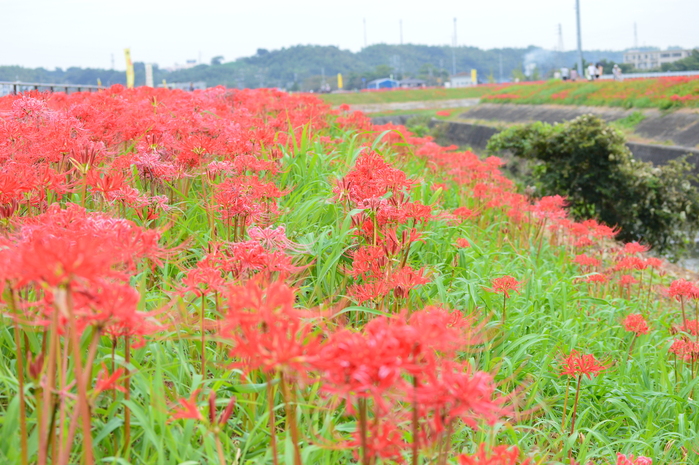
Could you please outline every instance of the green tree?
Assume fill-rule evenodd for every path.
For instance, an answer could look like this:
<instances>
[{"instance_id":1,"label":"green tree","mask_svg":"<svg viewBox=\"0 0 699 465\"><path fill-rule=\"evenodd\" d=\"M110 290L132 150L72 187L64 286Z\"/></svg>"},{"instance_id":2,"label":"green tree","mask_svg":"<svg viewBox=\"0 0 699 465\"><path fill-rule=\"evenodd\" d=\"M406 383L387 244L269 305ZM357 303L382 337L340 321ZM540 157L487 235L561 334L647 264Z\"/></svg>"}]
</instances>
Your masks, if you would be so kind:
<instances>
[{"instance_id":1,"label":"green tree","mask_svg":"<svg viewBox=\"0 0 699 465\"><path fill-rule=\"evenodd\" d=\"M608 225L621 227L618 238L625 241L637 240L647 242L660 251L674 253L676 257L695 239L699 220L699 193L693 185L698 180L691 173L691 167L686 161L678 160L659 167L635 160L626 145L623 133L613 128L596 116L584 115L571 121L553 125L540 122L509 128L495 135L487 144L490 152L507 151L532 163L531 171L525 182L534 184L537 195L561 195L566 197L571 212L577 219L596 218Z\"/></svg>"},{"instance_id":2,"label":"green tree","mask_svg":"<svg viewBox=\"0 0 699 465\"><path fill-rule=\"evenodd\" d=\"M693 49L691 55L681 60L676 61L671 63L666 63L662 64L662 71L690 71L699 70L699 49Z\"/></svg>"}]
</instances>

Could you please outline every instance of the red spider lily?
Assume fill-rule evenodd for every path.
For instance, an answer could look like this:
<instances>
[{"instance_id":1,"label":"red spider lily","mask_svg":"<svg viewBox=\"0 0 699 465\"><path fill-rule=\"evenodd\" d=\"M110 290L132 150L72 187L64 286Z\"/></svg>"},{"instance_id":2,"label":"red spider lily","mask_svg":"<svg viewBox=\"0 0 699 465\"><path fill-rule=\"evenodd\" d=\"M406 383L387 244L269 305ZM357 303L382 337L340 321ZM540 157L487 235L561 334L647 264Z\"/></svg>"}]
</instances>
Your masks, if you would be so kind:
<instances>
[{"instance_id":1,"label":"red spider lily","mask_svg":"<svg viewBox=\"0 0 699 465\"><path fill-rule=\"evenodd\" d=\"M641 270L645 269L648 265L646 261L640 258L633 256L627 256L620 259L617 263L614 268L615 271L626 270Z\"/></svg>"},{"instance_id":2,"label":"red spider lily","mask_svg":"<svg viewBox=\"0 0 699 465\"><path fill-rule=\"evenodd\" d=\"M652 459L647 457L641 456L635 457L631 454L627 456L626 454L617 453L617 460L616 465L652 465Z\"/></svg>"},{"instance_id":3,"label":"red spider lily","mask_svg":"<svg viewBox=\"0 0 699 465\"><path fill-rule=\"evenodd\" d=\"M699 357L699 343L693 342L683 338L672 341L674 342L669 349L669 352L674 353L676 356L685 361L690 361L694 360Z\"/></svg>"},{"instance_id":4,"label":"red spider lily","mask_svg":"<svg viewBox=\"0 0 699 465\"><path fill-rule=\"evenodd\" d=\"M436 114L437 116L441 116L446 117L450 116L452 112L448 110L439 110L441 111L437 111Z\"/></svg>"},{"instance_id":5,"label":"red spider lily","mask_svg":"<svg viewBox=\"0 0 699 465\"><path fill-rule=\"evenodd\" d=\"M670 286L666 291L668 296L680 302L683 324L686 324L687 320L685 310L685 303L687 299L699 297L699 289L692 283L683 279L679 279L672 282Z\"/></svg>"},{"instance_id":6,"label":"red spider lily","mask_svg":"<svg viewBox=\"0 0 699 465\"><path fill-rule=\"evenodd\" d=\"M683 299L692 298L699 294L699 289L692 283L683 279L679 279L672 282L670 286L666 291L669 296L679 301Z\"/></svg>"},{"instance_id":7,"label":"red spider lily","mask_svg":"<svg viewBox=\"0 0 699 465\"><path fill-rule=\"evenodd\" d=\"M438 353L444 356L454 356L457 352L464 351L473 346L484 342L481 334L482 326L469 317L465 317L460 311L449 311L440 307L428 306L423 309L413 313L408 320L408 325L415 330L413 334L414 339L411 358L415 361L423 364L432 362L423 359Z\"/></svg>"},{"instance_id":8,"label":"red spider lily","mask_svg":"<svg viewBox=\"0 0 699 465\"><path fill-rule=\"evenodd\" d=\"M658 269L662 267L664 263L665 262L661 259L653 257L650 257L646 259L646 264L650 267L654 269Z\"/></svg>"},{"instance_id":9,"label":"red spider lily","mask_svg":"<svg viewBox=\"0 0 699 465\"><path fill-rule=\"evenodd\" d=\"M404 172L391 166L378 154L374 152L369 151L362 153L356 162L354 169L348 173L333 191L337 201L345 197L352 202L357 204L368 199L379 198L390 192L397 194L401 192L409 192L414 182L408 179Z\"/></svg>"},{"instance_id":10,"label":"red spider lily","mask_svg":"<svg viewBox=\"0 0 699 465\"><path fill-rule=\"evenodd\" d=\"M236 397L234 396L230 398L224 410L218 418L216 416L216 391L212 390L209 396L209 421L210 425L225 425L232 414L236 404Z\"/></svg>"},{"instance_id":11,"label":"red spider lily","mask_svg":"<svg viewBox=\"0 0 699 465\"><path fill-rule=\"evenodd\" d=\"M169 421L173 421L177 419L193 419L203 421L204 419L196 404L196 399L200 391L201 390L196 390L190 395L189 399L182 398L178 399L180 407L171 412L171 416Z\"/></svg>"},{"instance_id":12,"label":"red spider lily","mask_svg":"<svg viewBox=\"0 0 699 465\"><path fill-rule=\"evenodd\" d=\"M625 274L627 275L622 275L619 280L619 285L623 287L629 286L633 284L638 283L638 279L637 281L632 275Z\"/></svg>"},{"instance_id":13,"label":"red spider lily","mask_svg":"<svg viewBox=\"0 0 699 465\"><path fill-rule=\"evenodd\" d=\"M465 220L472 219L478 216L478 213L466 207L457 207L453 212L455 216L462 220Z\"/></svg>"},{"instance_id":14,"label":"red spider lily","mask_svg":"<svg viewBox=\"0 0 699 465\"><path fill-rule=\"evenodd\" d=\"M582 355L575 350L573 350L568 357L563 360L563 367L560 374L562 375L577 376L586 376L590 379L601 371L607 368L599 363L592 354L586 354Z\"/></svg>"},{"instance_id":15,"label":"red spider lily","mask_svg":"<svg viewBox=\"0 0 699 465\"><path fill-rule=\"evenodd\" d=\"M678 327L673 327L673 330L684 332L686 332L694 336L699 335L699 320L687 320L684 324Z\"/></svg>"},{"instance_id":16,"label":"red spider lily","mask_svg":"<svg viewBox=\"0 0 699 465\"><path fill-rule=\"evenodd\" d=\"M386 294L390 289L387 283L383 281L372 281L365 283L352 285L348 290L348 295L360 304L369 301L376 301L384 298Z\"/></svg>"},{"instance_id":17,"label":"red spider lily","mask_svg":"<svg viewBox=\"0 0 699 465\"><path fill-rule=\"evenodd\" d=\"M313 363L316 368L320 370L323 381L321 388L326 392L337 393L344 397L373 398L378 406L385 410L386 403L382 396L386 391L400 389L406 382L401 376L402 371L411 368L411 355L416 337L414 330L399 320L382 317L370 321L364 328L363 334L347 329L331 334Z\"/></svg>"},{"instance_id":18,"label":"red spider lily","mask_svg":"<svg viewBox=\"0 0 699 465\"><path fill-rule=\"evenodd\" d=\"M633 242L629 243L626 243L622 251L625 254L631 254L644 253L651 249L649 246L639 244L638 242Z\"/></svg>"},{"instance_id":19,"label":"red spider lily","mask_svg":"<svg viewBox=\"0 0 699 465\"><path fill-rule=\"evenodd\" d=\"M456 247L459 248L467 248L471 247L471 245L467 239L463 238L457 238L456 243Z\"/></svg>"},{"instance_id":20,"label":"red spider lily","mask_svg":"<svg viewBox=\"0 0 699 465\"><path fill-rule=\"evenodd\" d=\"M429 283L430 280L424 276L424 269L415 270L408 266L406 266L401 268L392 274L389 279L389 286L394 292L394 296L397 298L407 299L411 290L419 286Z\"/></svg>"},{"instance_id":21,"label":"red spider lily","mask_svg":"<svg viewBox=\"0 0 699 465\"><path fill-rule=\"evenodd\" d=\"M516 446L510 448L505 445L500 445L489 448L482 443L475 454L471 455L462 454L457 457L459 465L529 465L533 464L532 460L527 458L520 460L520 451Z\"/></svg>"},{"instance_id":22,"label":"red spider lily","mask_svg":"<svg viewBox=\"0 0 699 465\"><path fill-rule=\"evenodd\" d=\"M491 284L492 288L487 290L498 293L503 293L505 298L510 298L509 292L514 291L519 293L519 288L523 282L518 281L511 276L507 275L502 277L494 279Z\"/></svg>"},{"instance_id":23,"label":"red spider lily","mask_svg":"<svg viewBox=\"0 0 699 465\"><path fill-rule=\"evenodd\" d=\"M606 275L598 273L596 273L586 278L586 282L591 283L605 283L609 281L609 277Z\"/></svg>"},{"instance_id":24,"label":"red spider lily","mask_svg":"<svg viewBox=\"0 0 699 465\"><path fill-rule=\"evenodd\" d=\"M519 287L521 286L521 282L517 281L512 276L507 275L502 277L494 279L492 282L492 289L487 289L492 292L501 293L503 294L503 303L502 320L504 325L506 318L506 308L507 300L510 296L508 292L513 290L519 294Z\"/></svg>"},{"instance_id":25,"label":"red spider lily","mask_svg":"<svg viewBox=\"0 0 699 465\"><path fill-rule=\"evenodd\" d=\"M128 271L134 271L138 258L149 258L156 261L162 252L157 243L159 236L155 231L143 230L126 220L114 218L101 213L90 213L75 205L70 205L64 210L54 203L45 214L27 220L20 226L20 234L17 238L15 253L19 262L18 286L31 282L42 282L53 287L81 280L93 280L97 278L126 279ZM117 272L117 266L122 270Z\"/></svg>"},{"instance_id":26,"label":"red spider lily","mask_svg":"<svg viewBox=\"0 0 699 465\"><path fill-rule=\"evenodd\" d=\"M241 366L248 370L259 369L267 373L282 371L295 375L306 373L308 360L313 357L318 349L319 339L312 332L312 327L301 318L312 316L310 312L294 309L295 296L293 290L279 281L268 283L260 279L253 279L243 285L230 287L227 293L228 310L221 331L222 336L232 340L231 356L240 359L232 366Z\"/></svg>"},{"instance_id":27,"label":"red spider lily","mask_svg":"<svg viewBox=\"0 0 699 465\"><path fill-rule=\"evenodd\" d=\"M636 336L643 334L648 334L649 330L648 324L643 315L639 314L631 314L626 316L622 323L626 331L635 333Z\"/></svg>"},{"instance_id":28,"label":"red spider lily","mask_svg":"<svg viewBox=\"0 0 699 465\"><path fill-rule=\"evenodd\" d=\"M544 219L556 219L565 218L567 214L564 208L566 204L565 198L558 195L553 196L546 196L537 201L531 209L536 217Z\"/></svg>"},{"instance_id":29,"label":"red spider lily","mask_svg":"<svg viewBox=\"0 0 699 465\"><path fill-rule=\"evenodd\" d=\"M584 254L580 254L575 257L574 262L581 266L594 267L601 265L601 261L595 258L588 256Z\"/></svg>"},{"instance_id":30,"label":"red spider lily","mask_svg":"<svg viewBox=\"0 0 699 465\"><path fill-rule=\"evenodd\" d=\"M106 367L103 363L102 370L98 376L94 389L97 393L109 390L118 390L122 392L126 392L126 389L121 385L117 383L119 379L124 373L124 369L120 368L115 371L110 375Z\"/></svg>"},{"instance_id":31,"label":"red spider lily","mask_svg":"<svg viewBox=\"0 0 699 465\"><path fill-rule=\"evenodd\" d=\"M428 418L432 430L438 435L449 430L457 418L476 430L478 421L484 420L492 425L509 412L509 408L503 407L504 399L495 396L495 387L492 376L485 372L478 371L474 372L469 363L461 364L451 361L443 360L436 364L434 368L424 371L416 390L416 396L421 418Z\"/></svg>"},{"instance_id":32,"label":"red spider lily","mask_svg":"<svg viewBox=\"0 0 699 465\"><path fill-rule=\"evenodd\" d=\"M351 276L356 277L360 276L371 277L380 277L383 273L384 268L388 265L388 259L384 247L378 246L361 246L352 253L353 263L352 267L349 272Z\"/></svg>"},{"instance_id":33,"label":"red spider lily","mask_svg":"<svg viewBox=\"0 0 699 465\"><path fill-rule=\"evenodd\" d=\"M576 392L571 420L570 434L572 435L575 431L575 426L577 410L581 386L582 379L585 375L590 379L601 371L607 368L599 363L592 354L581 355L574 349L568 357L563 360L563 367L560 374L561 376L566 375L573 376L577 378ZM562 429L565 427L566 411L568 397L567 395L568 387L566 384L566 393L563 410L563 420Z\"/></svg>"},{"instance_id":34,"label":"red spider lily","mask_svg":"<svg viewBox=\"0 0 699 465\"><path fill-rule=\"evenodd\" d=\"M353 448L353 454L359 462L359 448L361 448L363 459L372 463L378 458L384 460L390 460L396 463L404 463L402 452L407 449L409 445L404 438L404 433L397 424L389 419L383 418L381 420L367 422L366 429L363 438L361 428L357 428L353 434L353 440L346 443L344 446L348 448Z\"/></svg>"}]
</instances>

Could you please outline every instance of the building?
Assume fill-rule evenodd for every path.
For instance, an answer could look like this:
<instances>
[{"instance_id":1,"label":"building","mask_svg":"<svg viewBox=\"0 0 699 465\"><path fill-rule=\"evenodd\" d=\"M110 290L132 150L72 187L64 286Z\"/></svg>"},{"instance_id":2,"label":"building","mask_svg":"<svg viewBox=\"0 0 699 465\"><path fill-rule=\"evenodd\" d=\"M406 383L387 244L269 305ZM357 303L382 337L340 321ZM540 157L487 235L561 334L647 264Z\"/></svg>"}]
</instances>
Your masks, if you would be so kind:
<instances>
[{"instance_id":1,"label":"building","mask_svg":"<svg viewBox=\"0 0 699 465\"><path fill-rule=\"evenodd\" d=\"M631 50L624 53L624 63L632 64L637 69L655 69L660 68L663 63L669 63L680 60L689 56L692 54L692 50L677 50L655 51L647 51Z\"/></svg>"},{"instance_id":2,"label":"building","mask_svg":"<svg viewBox=\"0 0 699 465\"><path fill-rule=\"evenodd\" d=\"M399 87L399 82L393 79L387 78L373 80L367 83L367 89L382 89L395 88Z\"/></svg>"},{"instance_id":3,"label":"building","mask_svg":"<svg viewBox=\"0 0 699 465\"><path fill-rule=\"evenodd\" d=\"M399 87L404 88L422 88L426 87L426 81L419 79L404 79L399 81Z\"/></svg>"},{"instance_id":4,"label":"building","mask_svg":"<svg viewBox=\"0 0 699 465\"><path fill-rule=\"evenodd\" d=\"M472 73L468 72L461 72L451 76L450 79L450 87L452 88L473 86L477 84L473 82L472 77Z\"/></svg>"}]
</instances>

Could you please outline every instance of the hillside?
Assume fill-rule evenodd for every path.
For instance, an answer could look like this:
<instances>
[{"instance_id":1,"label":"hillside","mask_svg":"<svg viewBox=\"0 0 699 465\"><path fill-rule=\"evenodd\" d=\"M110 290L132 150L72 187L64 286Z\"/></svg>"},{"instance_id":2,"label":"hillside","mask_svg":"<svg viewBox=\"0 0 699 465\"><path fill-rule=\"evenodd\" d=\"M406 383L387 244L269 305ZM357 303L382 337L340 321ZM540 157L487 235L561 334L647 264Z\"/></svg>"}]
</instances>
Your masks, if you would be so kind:
<instances>
[{"instance_id":1,"label":"hillside","mask_svg":"<svg viewBox=\"0 0 699 465\"><path fill-rule=\"evenodd\" d=\"M452 48L448 46L432 46L412 44L401 45L375 44L356 53L333 46L299 45L272 51L259 48L255 55L220 64L203 64L184 70L169 72L154 66L154 80L158 83L165 79L169 82L205 81L208 86L221 85L240 88L278 87L293 90L311 91L319 88L324 74L328 84L336 87L336 75L342 72L346 89L362 88L362 77L367 81L380 77L418 77L433 85L440 84L452 72ZM537 66L533 78L545 77L556 67L573 65L576 61L576 52L557 53L534 47L483 50L475 47L459 46L454 51L457 72L477 70L482 80L509 80L515 72L521 73L525 64L534 62ZM120 71L72 67L65 70L28 69L17 66L0 66L0 81L46 82L80 84L96 84L99 78L104 85L125 83L124 73ZM585 59L592 61L607 60L613 62L622 61L622 51L584 51ZM136 61L136 85L144 85L144 64ZM138 58L136 50L133 57Z\"/></svg>"}]
</instances>

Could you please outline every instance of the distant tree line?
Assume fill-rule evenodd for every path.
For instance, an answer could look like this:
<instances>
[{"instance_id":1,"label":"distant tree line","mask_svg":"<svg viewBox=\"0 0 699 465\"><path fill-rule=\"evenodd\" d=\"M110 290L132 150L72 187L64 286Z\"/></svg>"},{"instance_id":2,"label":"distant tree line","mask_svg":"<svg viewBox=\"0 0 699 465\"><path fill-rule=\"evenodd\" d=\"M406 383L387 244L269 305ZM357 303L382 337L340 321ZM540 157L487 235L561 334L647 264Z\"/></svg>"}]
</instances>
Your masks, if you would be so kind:
<instances>
[{"instance_id":1,"label":"distant tree line","mask_svg":"<svg viewBox=\"0 0 699 465\"><path fill-rule=\"evenodd\" d=\"M207 86L220 85L241 88L276 87L294 91L316 91L325 83L332 89L337 88L337 74L342 73L345 90L363 89L370 80L392 76L397 79L416 78L425 80L428 85L442 85L454 71L470 73L471 69L477 69L480 82L510 81L515 78L522 80L535 80L550 78L556 69L575 66L577 55L576 51L558 52L545 50L532 46L525 48L482 49L464 46L455 47L408 44L402 45L376 44L364 48L356 53L333 46L299 45L277 50L258 49L254 55L224 63L224 56L213 57L210 64L200 64L191 68L168 72L154 65L154 80L157 85L165 79L169 82L191 82L204 81ZM15 66L0 66L0 80L81 84L96 84L98 79L105 85L125 84L124 71L74 67L51 70L42 68L32 69ZM611 68L614 63L623 64L623 51L593 51L584 51L585 60L592 62L603 62ZM135 62L136 85L145 85L144 63ZM684 60L684 65L698 69L696 54ZM626 67L624 72L632 72Z\"/></svg>"}]
</instances>

